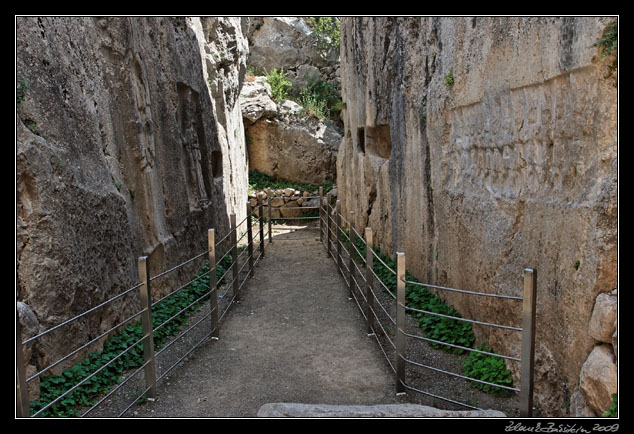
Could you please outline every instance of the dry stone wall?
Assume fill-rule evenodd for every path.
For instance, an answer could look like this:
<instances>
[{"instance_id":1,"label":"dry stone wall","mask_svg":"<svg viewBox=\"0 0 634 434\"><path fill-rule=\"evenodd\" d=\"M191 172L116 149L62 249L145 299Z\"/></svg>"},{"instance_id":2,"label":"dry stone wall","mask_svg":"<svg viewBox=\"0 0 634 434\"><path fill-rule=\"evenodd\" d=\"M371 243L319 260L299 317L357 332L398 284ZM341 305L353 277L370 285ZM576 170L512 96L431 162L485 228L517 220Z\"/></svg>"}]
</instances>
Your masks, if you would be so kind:
<instances>
[{"instance_id":1,"label":"dry stone wall","mask_svg":"<svg viewBox=\"0 0 634 434\"><path fill-rule=\"evenodd\" d=\"M354 210L356 227L372 226L375 242L389 255L400 249L407 253L408 269L426 283L521 296L523 268L538 269L536 376L536 406L546 415L563 415L578 382L583 365L596 344L588 329L597 295L611 291L617 286L617 113L615 80L606 78L612 58L600 58L600 49L595 46L612 17L347 17L341 22L341 74L345 135L338 152L337 182L343 213ZM468 318L520 326L520 308L449 293L446 299ZM476 326L477 341L485 341L500 353L520 355L519 335ZM512 366L516 383L520 372Z\"/></svg>"},{"instance_id":2,"label":"dry stone wall","mask_svg":"<svg viewBox=\"0 0 634 434\"><path fill-rule=\"evenodd\" d=\"M244 198L247 194L246 153L238 94L246 69L247 42L243 32L244 22L238 18L88 17L16 17L16 77L23 95L17 106L16 119L16 256L17 294L24 339L61 322L137 284L136 258L142 255L150 256L151 272L155 274L196 255L206 248L206 231L214 226L220 234L229 230L229 212L245 217ZM86 318L51 334L26 349L29 369L40 369L129 316L135 303L115 303ZM188 276L175 276L153 286L154 296Z\"/></svg>"},{"instance_id":3,"label":"dry stone wall","mask_svg":"<svg viewBox=\"0 0 634 434\"><path fill-rule=\"evenodd\" d=\"M306 219L293 219L313 216L317 216L319 212L319 191L302 191L291 188L275 189L256 191L249 195L249 204L254 216L259 217L258 195L261 193L263 208L263 213L265 217L271 216L272 219L281 219L288 218L288 220L283 220L293 224L302 224L306 222ZM269 206L272 208L269 215Z\"/></svg>"}]
</instances>

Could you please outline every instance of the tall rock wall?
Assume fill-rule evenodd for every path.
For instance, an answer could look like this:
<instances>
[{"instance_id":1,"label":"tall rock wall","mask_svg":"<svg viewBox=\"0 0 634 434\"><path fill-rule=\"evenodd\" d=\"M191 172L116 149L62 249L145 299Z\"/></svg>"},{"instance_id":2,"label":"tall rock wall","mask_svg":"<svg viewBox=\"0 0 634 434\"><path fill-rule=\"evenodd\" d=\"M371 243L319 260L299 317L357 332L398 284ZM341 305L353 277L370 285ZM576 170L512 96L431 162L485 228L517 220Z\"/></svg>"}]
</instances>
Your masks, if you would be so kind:
<instances>
[{"instance_id":1,"label":"tall rock wall","mask_svg":"<svg viewBox=\"0 0 634 434\"><path fill-rule=\"evenodd\" d=\"M225 18L99 17L16 17L16 73L18 84L18 101L16 117L16 251L17 291L25 337L57 324L137 284L136 257L149 255L152 274L162 271L206 250L206 229L214 226L220 235L228 231L228 214L235 211L239 221L246 215L247 173L242 118L238 98L246 67L248 47L240 19ZM28 363L41 368L130 315L130 305L114 304L43 339L33 348L27 348ZM159 293L186 276L174 276L174 281L154 285Z\"/></svg>"},{"instance_id":2,"label":"tall rock wall","mask_svg":"<svg viewBox=\"0 0 634 434\"><path fill-rule=\"evenodd\" d=\"M530 267L538 270L536 374L536 405L547 414L561 414L578 381L581 367L594 346L588 328L597 294L611 291L617 284L617 91L608 66L613 59L600 57L597 43L611 19L596 17L423 17L344 17L341 32L341 78L344 103L345 137L338 152L337 183L343 211L356 210L356 227L372 226L375 240L385 252L406 251L409 271L425 282L487 292L521 295L523 268ZM520 326L521 306L447 293L445 298L468 318ZM478 341L486 341L498 352L520 355L519 334L477 327Z\"/></svg>"}]
</instances>

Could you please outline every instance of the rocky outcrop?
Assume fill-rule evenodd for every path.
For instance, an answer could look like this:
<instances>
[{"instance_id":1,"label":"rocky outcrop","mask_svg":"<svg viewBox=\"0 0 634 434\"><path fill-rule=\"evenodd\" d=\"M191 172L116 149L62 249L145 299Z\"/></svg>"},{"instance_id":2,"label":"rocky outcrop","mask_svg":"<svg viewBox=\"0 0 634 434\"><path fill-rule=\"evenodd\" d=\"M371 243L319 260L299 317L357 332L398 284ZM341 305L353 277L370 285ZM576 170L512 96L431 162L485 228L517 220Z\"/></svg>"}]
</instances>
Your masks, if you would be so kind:
<instances>
[{"instance_id":1,"label":"rocky outcrop","mask_svg":"<svg viewBox=\"0 0 634 434\"><path fill-rule=\"evenodd\" d=\"M575 392L576 407L572 407L571 415L579 417L600 416L610 409L612 402L612 395L618 393L618 326L617 322L618 310L618 301L617 290L607 293L602 293L597 296L590 321L588 331L589 335L595 340L595 345L582 367L579 377L579 388Z\"/></svg>"},{"instance_id":2,"label":"rocky outcrop","mask_svg":"<svg viewBox=\"0 0 634 434\"><path fill-rule=\"evenodd\" d=\"M343 212L356 211L355 226L372 226L375 241L385 252L406 251L409 270L425 283L521 296L523 268L538 269L535 405L546 415L560 415L578 380L580 372L596 341L587 331L597 294L608 292L617 284L617 95L613 80L605 78L612 57L601 58L597 43L612 18L590 17L344 17L341 24L341 73L345 131L337 162L337 183ZM521 307L457 294L442 294L467 318L520 326ZM518 335L491 328L476 327L477 341L486 341L498 352L520 356ZM509 363L517 383L519 368Z\"/></svg>"},{"instance_id":3,"label":"rocky outcrop","mask_svg":"<svg viewBox=\"0 0 634 434\"><path fill-rule=\"evenodd\" d=\"M206 231L214 226L220 234L229 229L228 212L236 212L239 219L245 215L244 199L247 194L247 172L242 117L237 98L246 69L247 44L240 19L229 18L97 17L16 17L16 73L18 84L16 163L16 246L17 298L21 303L24 338L57 324L137 284L136 257L149 255L152 273L160 272L206 250ZM42 368L129 316L137 302L129 296L47 336L28 349L28 364ZM190 278L184 275L162 279L152 287L156 297L179 280Z\"/></svg>"},{"instance_id":4,"label":"rocky outcrop","mask_svg":"<svg viewBox=\"0 0 634 434\"><path fill-rule=\"evenodd\" d=\"M263 72L269 72L275 69L283 69L295 89L303 89L310 79L318 79L338 85L338 70L339 66L338 57L339 53L333 50L325 52L319 49L318 40L313 31L301 17L260 17L253 19L250 24L249 39L250 50L248 64L258 71Z\"/></svg>"},{"instance_id":5,"label":"rocky outcrop","mask_svg":"<svg viewBox=\"0 0 634 434\"><path fill-rule=\"evenodd\" d=\"M293 101L287 100L277 104L271 99L271 89L265 77L252 77L246 80L241 92L240 101L244 118L245 131L248 153L249 169L258 171L276 179L291 182L321 184L335 179L337 151L343 137L334 122L329 120L321 120L313 116L305 115L301 106Z\"/></svg>"}]
</instances>

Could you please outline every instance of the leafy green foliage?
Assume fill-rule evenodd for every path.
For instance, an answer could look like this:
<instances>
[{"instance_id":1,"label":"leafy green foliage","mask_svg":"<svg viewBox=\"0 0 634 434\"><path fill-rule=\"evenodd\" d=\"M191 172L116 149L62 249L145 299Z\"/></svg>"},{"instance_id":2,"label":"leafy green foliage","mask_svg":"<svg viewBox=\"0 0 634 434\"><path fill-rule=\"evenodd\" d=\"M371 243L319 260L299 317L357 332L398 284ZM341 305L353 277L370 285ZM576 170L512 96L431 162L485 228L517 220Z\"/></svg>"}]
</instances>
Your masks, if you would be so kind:
<instances>
[{"instance_id":1,"label":"leafy green foliage","mask_svg":"<svg viewBox=\"0 0 634 434\"><path fill-rule=\"evenodd\" d=\"M143 363L143 343L134 344L143 336L141 323L137 322L124 328L106 341L101 352L92 352L85 358L71 367L63 370L61 374L53 374L40 378L40 398L30 403L31 414L35 413L92 374L101 369L98 373L53 405L38 415L40 417L79 417L79 408L94 405L99 396L105 393L121 380L124 371L139 368ZM189 305L209 292L209 265L207 262L195 277L194 281L180 291L162 300L151 308L154 331L154 344L155 350L162 348L168 337L176 335L186 323L188 318L205 302L204 298L168 322L167 320ZM231 265L231 256L227 255L216 267L216 275L219 280ZM105 368L106 364L127 350L127 352Z\"/></svg>"},{"instance_id":2,"label":"leafy green foliage","mask_svg":"<svg viewBox=\"0 0 634 434\"><path fill-rule=\"evenodd\" d=\"M416 318L424 336L430 339L471 348L475 340L475 336L470 323L449 318L445 318L434 315L424 314L420 312L409 312L412 316ZM425 287L418 285L406 284L406 306L429 312L462 318L461 314L454 308L449 306L438 296L432 293ZM396 294L397 286L397 280L396 275L380 262L375 260L373 264L373 270L377 276L393 294ZM375 254L392 270L396 270L396 262L380 252L379 247L374 247ZM465 350L435 343L431 343L432 347L456 354L463 354ZM355 236L355 246L361 254L365 256L366 246L362 240ZM413 282L420 282L417 278L406 272L406 280ZM348 249L349 242L347 238L342 236L343 245ZM353 255L358 255L354 250ZM348 237L348 231L344 231Z\"/></svg>"},{"instance_id":3,"label":"leafy green foliage","mask_svg":"<svg viewBox=\"0 0 634 434\"><path fill-rule=\"evenodd\" d=\"M315 191L319 189L319 186L308 183L304 184L298 183L294 183L280 180L276 180L256 170L249 171L249 193L251 194L257 190L263 190L268 188L273 189L293 188L302 191ZM333 189L334 187L334 181L329 181L324 184L324 194Z\"/></svg>"},{"instance_id":4,"label":"leafy green foliage","mask_svg":"<svg viewBox=\"0 0 634 434\"><path fill-rule=\"evenodd\" d=\"M271 88L273 100L278 103L288 99L289 95L289 90L293 84L286 78L287 77L283 69L274 69L266 74L267 80Z\"/></svg>"},{"instance_id":5,"label":"leafy green foliage","mask_svg":"<svg viewBox=\"0 0 634 434\"><path fill-rule=\"evenodd\" d=\"M335 120L338 118L343 106L343 102L339 90L332 84L320 79L310 79L306 88L300 92L296 100L303 108L304 114L313 115L320 119L331 119Z\"/></svg>"},{"instance_id":6,"label":"leafy green foliage","mask_svg":"<svg viewBox=\"0 0 634 434\"><path fill-rule=\"evenodd\" d=\"M340 47L340 20L336 17L306 17L306 23L313 29L318 41L318 49L323 57L326 57L330 52L334 51L338 52Z\"/></svg>"},{"instance_id":7,"label":"leafy green foliage","mask_svg":"<svg viewBox=\"0 0 634 434\"><path fill-rule=\"evenodd\" d=\"M412 316L416 318L424 336L434 340L473 349L475 337L471 323L463 321L415 312L410 312ZM503 359L495 356L472 352L464 361L465 375L474 378L484 381L505 386L512 386L511 372L507 370ZM438 296L432 293L428 288L418 285L406 284L406 306L430 312L461 318L461 314L453 307L448 305ZM388 267L395 271L397 263L381 252L378 247L374 247L375 254L385 263L387 267L377 260L373 261L373 270L376 275L392 293L396 295L397 285L397 278ZM507 396L512 393L508 390L473 382L472 386L487 393L493 393L502 396ZM434 343L429 343L433 347L459 355L464 354L467 350ZM354 244L361 255L365 257L366 247L364 241L355 236ZM413 282L420 281L406 271L406 280ZM348 238L340 235L343 245L348 249L349 243ZM491 353L495 353L483 343L479 349ZM353 250L353 257L357 260L359 254ZM348 237L350 232L343 230Z\"/></svg>"},{"instance_id":8,"label":"leafy green foliage","mask_svg":"<svg viewBox=\"0 0 634 434\"><path fill-rule=\"evenodd\" d=\"M505 386L511 386L512 382L511 371L507 369L503 358L480 353L472 352L466 359L464 363L465 373L466 376L480 380ZM486 384L475 382L471 382L472 387L488 393L493 393L502 396L509 396L511 391ZM494 353L490 348L489 350L484 342L478 349L487 352Z\"/></svg>"},{"instance_id":9,"label":"leafy green foliage","mask_svg":"<svg viewBox=\"0 0 634 434\"><path fill-rule=\"evenodd\" d=\"M614 21L607 25L604 31L603 36L593 45L601 48L601 54L600 58L606 57L614 52L618 49L618 22ZM617 59L615 58L611 68L616 70L617 64Z\"/></svg>"}]
</instances>

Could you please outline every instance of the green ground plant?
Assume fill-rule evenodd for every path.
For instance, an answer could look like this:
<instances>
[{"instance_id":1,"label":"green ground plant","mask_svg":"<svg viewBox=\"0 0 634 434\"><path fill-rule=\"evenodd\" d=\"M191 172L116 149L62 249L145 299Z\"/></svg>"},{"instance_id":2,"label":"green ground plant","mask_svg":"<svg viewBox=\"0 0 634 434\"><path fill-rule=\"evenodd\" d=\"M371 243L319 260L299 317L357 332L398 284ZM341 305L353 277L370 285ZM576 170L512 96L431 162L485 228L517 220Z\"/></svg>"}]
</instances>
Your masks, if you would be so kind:
<instances>
[{"instance_id":1,"label":"green ground plant","mask_svg":"<svg viewBox=\"0 0 634 434\"><path fill-rule=\"evenodd\" d=\"M469 348L473 348L475 337L472 326L469 322L410 311L411 315L416 318L424 336L437 341ZM466 376L476 379L505 386L512 386L511 372L507 370L503 358L469 351L469 356L465 359L464 366ZM461 314L453 307L447 305L443 299L433 293L423 286L411 284L406 284L406 306L420 310L461 318ZM373 270L376 275L385 285L391 293L395 295L397 290L397 279L390 269L396 270L396 262L386 255L382 253L378 247L374 247L375 254L388 266L383 265L380 261L373 261ZM473 387L488 393L492 393L502 396L510 396L510 391L476 382L472 382ZM359 253L353 249L353 256L357 261L360 255L365 257L366 246L363 240L355 236L354 245ZM467 350L430 342L431 347L458 355L465 354ZM344 246L349 250L349 231L343 230L345 236L341 234L341 239ZM413 282L420 282L417 278L406 271L406 280ZM482 343L479 350L494 353L486 348L486 343Z\"/></svg>"},{"instance_id":2,"label":"green ground plant","mask_svg":"<svg viewBox=\"0 0 634 434\"><path fill-rule=\"evenodd\" d=\"M310 79L307 86L295 99L303 108L304 114L312 115L320 119L331 119L335 120L338 118L343 106L343 102L341 98L340 91L332 84L320 79Z\"/></svg>"},{"instance_id":3,"label":"green ground plant","mask_svg":"<svg viewBox=\"0 0 634 434\"><path fill-rule=\"evenodd\" d=\"M143 363L143 343L135 344L143 335L140 322L125 327L105 341L102 352L90 352L87 357L71 367L63 370L61 374L53 374L40 378L40 398L30 403L31 414L35 413L70 389L77 386L75 390L37 416L40 417L78 417L80 408L94 405L98 398L120 382L124 372L140 367ZM152 315L154 331L154 342L155 350L162 348L170 336L176 335L187 322L187 318L200 308L204 300L198 302L168 322L166 321L188 305L209 292L209 266L207 262L189 285L177 293L162 300L152 307ZM216 273L218 279L222 277L231 265L231 256L227 255L217 266ZM98 373L81 385L76 386L89 376L98 371ZM122 356L107 366L110 362L125 351L128 351ZM165 322L164 326L158 327Z\"/></svg>"},{"instance_id":4,"label":"green ground plant","mask_svg":"<svg viewBox=\"0 0 634 434\"><path fill-rule=\"evenodd\" d=\"M318 190L320 186L308 183L296 183L280 180L276 180L271 177L256 170L249 171L249 189L248 187L249 194L253 194L259 190L264 190L268 188L273 189L280 189L291 188L302 191L314 191ZM324 187L324 194L328 192L334 188L334 181L326 181L322 187Z\"/></svg>"},{"instance_id":5,"label":"green ground plant","mask_svg":"<svg viewBox=\"0 0 634 434\"><path fill-rule=\"evenodd\" d=\"M488 382L505 386L512 386L511 371L507 369L503 359L502 358L480 353L471 352L464 362L465 372L466 376ZM472 387L488 393L492 393L501 396L511 396L511 391L486 384L475 382L471 382ZM491 349L487 348L486 344L482 343L477 349L488 352L494 353Z\"/></svg>"},{"instance_id":6,"label":"green ground plant","mask_svg":"<svg viewBox=\"0 0 634 434\"><path fill-rule=\"evenodd\" d=\"M283 69L274 69L266 73L267 82L268 82L271 88L272 94L272 99L277 103L281 102L289 98L289 91L292 85L292 83L287 79L286 74Z\"/></svg>"}]
</instances>

